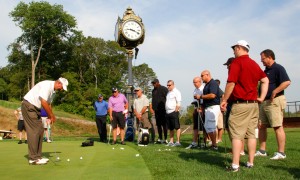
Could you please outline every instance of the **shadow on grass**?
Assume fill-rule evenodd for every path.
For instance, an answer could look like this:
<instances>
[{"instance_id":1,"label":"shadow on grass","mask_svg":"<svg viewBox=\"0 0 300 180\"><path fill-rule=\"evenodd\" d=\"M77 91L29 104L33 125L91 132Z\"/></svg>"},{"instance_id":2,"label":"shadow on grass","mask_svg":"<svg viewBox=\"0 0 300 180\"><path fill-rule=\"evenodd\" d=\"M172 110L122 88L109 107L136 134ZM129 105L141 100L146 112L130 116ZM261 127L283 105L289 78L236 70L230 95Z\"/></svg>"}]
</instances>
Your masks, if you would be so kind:
<instances>
[{"instance_id":1,"label":"shadow on grass","mask_svg":"<svg viewBox=\"0 0 300 180\"><path fill-rule=\"evenodd\" d=\"M292 175L294 179L300 179L300 168L283 167L282 166L269 165L271 166L266 167L269 168L276 170L282 170L280 171L284 170L288 172ZM275 170L274 172L276 172Z\"/></svg>"}]
</instances>

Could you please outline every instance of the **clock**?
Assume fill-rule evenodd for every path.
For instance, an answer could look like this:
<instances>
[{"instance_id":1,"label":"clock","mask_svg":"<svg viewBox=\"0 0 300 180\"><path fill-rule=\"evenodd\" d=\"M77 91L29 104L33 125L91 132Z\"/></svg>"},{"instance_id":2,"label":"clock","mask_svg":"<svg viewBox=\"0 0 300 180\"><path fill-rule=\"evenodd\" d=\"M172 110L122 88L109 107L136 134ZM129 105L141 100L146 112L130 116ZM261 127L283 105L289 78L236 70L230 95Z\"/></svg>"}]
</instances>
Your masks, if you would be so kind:
<instances>
[{"instance_id":1,"label":"clock","mask_svg":"<svg viewBox=\"0 0 300 180\"><path fill-rule=\"evenodd\" d=\"M133 20L129 20L123 23L122 33L125 38L132 41L135 41L141 38L143 34L142 28L141 24Z\"/></svg>"}]
</instances>

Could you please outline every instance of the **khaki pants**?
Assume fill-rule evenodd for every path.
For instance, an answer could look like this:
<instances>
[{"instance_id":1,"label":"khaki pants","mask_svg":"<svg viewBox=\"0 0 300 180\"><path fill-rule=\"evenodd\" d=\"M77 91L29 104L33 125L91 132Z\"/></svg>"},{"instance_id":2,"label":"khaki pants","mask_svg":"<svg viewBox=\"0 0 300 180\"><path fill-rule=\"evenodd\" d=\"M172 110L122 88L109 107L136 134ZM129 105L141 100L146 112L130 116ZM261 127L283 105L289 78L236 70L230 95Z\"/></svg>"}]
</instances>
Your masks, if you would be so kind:
<instances>
[{"instance_id":1,"label":"khaki pants","mask_svg":"<svg viewBox=\"0 0 300 180\"><path fill-rule=\"evenodd\" d=\"M44 130L42 122L40 115L40 109L34 106L27 101L25 99L22 103L22 113L24 118L25 126L27 132L28 146L28 155L30 160L37 160L42 158L42 150L43 134Z\"/></svg>"}]
</instances>

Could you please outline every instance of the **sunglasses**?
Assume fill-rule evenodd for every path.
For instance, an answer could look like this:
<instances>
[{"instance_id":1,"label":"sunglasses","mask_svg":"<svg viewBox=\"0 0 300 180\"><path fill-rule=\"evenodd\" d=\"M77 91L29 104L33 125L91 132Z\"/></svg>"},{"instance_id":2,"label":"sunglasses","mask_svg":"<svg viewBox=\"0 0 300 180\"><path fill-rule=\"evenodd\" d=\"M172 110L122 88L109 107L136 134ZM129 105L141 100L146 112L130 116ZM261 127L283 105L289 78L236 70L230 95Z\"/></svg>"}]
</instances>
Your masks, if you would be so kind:
<instances>
[{"instance_id":1,"label":"sunglasses","mask_svg":"<svg viewBox=\"0 0 300 180\"><path fill-rule=\"evenodd\" d=\"M172 86L172 84L167 84L167 87Z\"/></svg>"}]
</instances>

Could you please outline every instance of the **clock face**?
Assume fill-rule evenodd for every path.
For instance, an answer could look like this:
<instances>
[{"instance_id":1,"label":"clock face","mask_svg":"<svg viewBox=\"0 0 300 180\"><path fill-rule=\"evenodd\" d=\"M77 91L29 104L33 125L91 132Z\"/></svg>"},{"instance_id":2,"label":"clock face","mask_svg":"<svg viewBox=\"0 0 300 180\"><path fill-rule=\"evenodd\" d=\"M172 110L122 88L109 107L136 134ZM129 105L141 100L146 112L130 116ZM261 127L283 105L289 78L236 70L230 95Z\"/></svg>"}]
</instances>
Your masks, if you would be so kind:
<instances>
[{"instance_id":1,"label":"clock face","mask_svg":"<svg viewBox=\"0 0 300 180\"><path fill-rule=\"evenodd\" d=\"M127 38L129 40L139 40L137 39L141 38L143 31L142 33L142 28L140 24L134 21L130 20L128 21L126 21L123 25L122 32L126 39Z\"/></svg>"}]
</instances>

